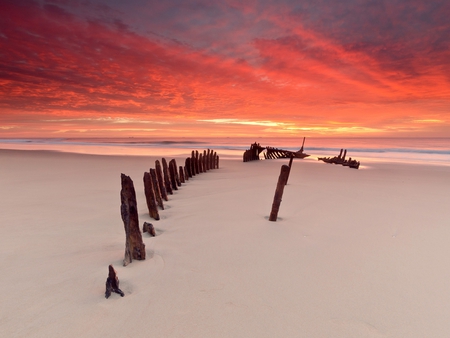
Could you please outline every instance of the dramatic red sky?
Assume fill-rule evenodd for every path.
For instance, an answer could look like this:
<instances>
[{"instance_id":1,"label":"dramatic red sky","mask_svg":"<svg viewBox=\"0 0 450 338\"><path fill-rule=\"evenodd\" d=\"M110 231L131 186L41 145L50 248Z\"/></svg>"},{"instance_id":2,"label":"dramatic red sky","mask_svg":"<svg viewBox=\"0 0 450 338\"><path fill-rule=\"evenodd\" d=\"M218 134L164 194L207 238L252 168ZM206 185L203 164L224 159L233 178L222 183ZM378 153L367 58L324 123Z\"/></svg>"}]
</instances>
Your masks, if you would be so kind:
<instances>
[{"instance_id":1,"label":"dramatic red sky","mask_svg":"<svg viewBox=\"0 0 450 338\"><path fill-rule=\"evenodd\" d=\"M11 137L238 136L450 136L450 2L446 0L251 0L247 1L227 0L197 1L175 0L155 1L133 0L52 0L46 1L0 0L0 137Z\"/></svg>"}]
</instances>

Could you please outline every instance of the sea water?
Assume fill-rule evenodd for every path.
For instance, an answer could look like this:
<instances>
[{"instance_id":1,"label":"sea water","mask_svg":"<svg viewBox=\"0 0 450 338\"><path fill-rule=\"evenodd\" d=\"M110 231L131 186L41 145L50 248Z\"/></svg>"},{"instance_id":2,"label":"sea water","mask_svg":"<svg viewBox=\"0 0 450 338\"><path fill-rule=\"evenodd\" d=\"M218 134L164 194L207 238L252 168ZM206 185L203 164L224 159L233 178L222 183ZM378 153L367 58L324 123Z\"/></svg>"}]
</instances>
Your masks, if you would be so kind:
<instances>
[{"instance_id":1,"label":"sea water","mask_svg":"<svg viewBox=\"0 0 450 338\"><path fill-rule=\"evenodd\" d=\"M0 139L0 149L35 150L44 150L99 155L159 156L189 156L192 150L202 151L208 149L215 150L222 159L242 159L243 152L256 142L263 146L268 146L293 151L299 150L303 143L303 138L276 138L272 137L248 138L185 138L178 137L169 138L74 138ZM338 138L308 137L304 144L304 152L311 155L305 159L317 161L317 157L331 157L339 155L341 149L347 149L347 156L357 160L364 164L377 161L390 162L417 163L439 165L450 165L450 138ZM261 159L265 158L261 154Z\"/></svg>"}]
</instances>

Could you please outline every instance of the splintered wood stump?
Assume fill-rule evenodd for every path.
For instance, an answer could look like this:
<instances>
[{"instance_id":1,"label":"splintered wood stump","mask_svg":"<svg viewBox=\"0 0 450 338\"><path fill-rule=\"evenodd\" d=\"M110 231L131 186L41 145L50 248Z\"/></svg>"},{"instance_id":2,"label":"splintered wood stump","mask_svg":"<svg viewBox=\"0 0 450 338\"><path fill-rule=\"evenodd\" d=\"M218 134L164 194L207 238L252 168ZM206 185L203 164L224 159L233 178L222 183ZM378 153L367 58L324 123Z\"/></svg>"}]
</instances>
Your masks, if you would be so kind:
<instances>
[{"instance_id":1,"label":"splintered wood stump","mask_svg":"<svg viewBox=\"0 0 450 338\"><path fill-rule=\"evenodd\" d=\"M156 160L155 163L155 167L158 183L161 194L161 197L166 201L168 201L167 191L166 190L163 177L162 169L159 160Z\"/></svg>"},{"instance_id":2,"label":"splintered wood stump","mask_svg":"<svg viewBox=\"0 0 450 338\"><path fill-rule=\"evenodd\" d=\"M144 189L147 205L149 212L150 217L151 217L156 220L160 219L157 207L155 194L153 185L150 173L146 172L145 171L143 179L144 183Z\"/></svg>"},{"instance_id":3,"label":"splintered wood stump","mask_svg":"<svg viewBox=\"0 0 450 338\"><path fill-rule=\"evenodd\" d=\"M282 196L284 191L284 186L286 185L286 181L289 173L289 166L284 164L281 168L281 170L276 189L273 202L272 209L270 214L269 221L276 221L280 205L282 200Z\"/></svg>"},{"instance_id":4,"label":"splintered wood stump","mask_svg":"<svg viewBox=\"0 0 450 338\"><path fill-rule=\"evenodd\" d=\"M156 235L156 233L154 227L152 223L144 222L143 227L143 233L147 232L148 233L153 237L157 236Z\"/></svg>"},{"instance_id":5,"label":"splintered wood stump","mask_svg":"<svg viewBox=\"0 0 450 338\"><path fill-rule=\"evenodd\" d=\"M162 163L164 178L164 183L167 193L172 195L173 193L172 187L170 179L170 176L167 163L165 159L166 158L162 158Z\"/></svg>"},{"instance_id":6,"label":"splintered wood stump","mask_svg":"<svg viewBox=\"0 0 450 338\"><path fill-rule=\"evenodd\" d=\"M156 170L154 169L150 168L150 174L154 191L156 201L158 206L163 210L164 210L164 206L162 197L159 184L157 177Z\"/></svg>"},{"instance_id":7,"label":"splintered wood stump","mask_svg":"<svg viewBox=\"0 0 450 338\"><path fill-rule=\"evenodd\" d=\"M126 245L123 263L125 266L132 262L133 259L140 260L145 260L146 252L139 226L138 214L135 189L133 182L130 177L123 174L121 174L121 216L124 223L126 238Z\"/></svg>"},{"instance_id":8,"label":"splintered wood stump","mask_svg":"<svg viewBox=\"0 0 450 338\"><path fill-rule=\"evenodd\" d=\"M119 284L119 280L116 274L116 272L112 265L109 265L108 270L109 268L109 273L106 281L106 285L105 298L109 298L112 292L118 293L123 298L124 294L121 289L120 291Z\"/></svg>"}]
</instances>

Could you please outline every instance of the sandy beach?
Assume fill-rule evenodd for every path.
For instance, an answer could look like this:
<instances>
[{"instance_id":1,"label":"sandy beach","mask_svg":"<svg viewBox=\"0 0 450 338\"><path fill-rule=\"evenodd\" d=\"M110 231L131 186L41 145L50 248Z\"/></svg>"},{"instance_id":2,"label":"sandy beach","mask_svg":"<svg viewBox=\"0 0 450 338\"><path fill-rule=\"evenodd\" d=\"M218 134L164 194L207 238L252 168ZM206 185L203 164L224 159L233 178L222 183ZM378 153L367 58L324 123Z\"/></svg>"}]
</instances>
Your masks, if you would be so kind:
<instances>
[{"instance_id":1,"label":"sandy beach","mask_svg":"<svg viewBox=\"0 0 450 338\"><path fill-rule=\"evenodd\" d=\"M144 195L143 175L161 157L84 155L44 151L0 150L0 239L1 337L371 337L450 337L450 209L448 205L450 167L406 164L370 163L357 170L327 164L311 159L294 161L288 184L285 189L277 223L268 221L280 168L287 160L254 161L245 163L240 160L221 160L220 168L196 176L170 195L158 222L149 217ZM132 177L136 189L140 224L151 221L156 229L156 238L143 233L148 259L123 266L125 234L120 212L120 173ZM114 294L107 300L104 296L109 263L115 266L125 297ZM173 157L181 164L184 157Z\"/></svg>"}]
</instances>

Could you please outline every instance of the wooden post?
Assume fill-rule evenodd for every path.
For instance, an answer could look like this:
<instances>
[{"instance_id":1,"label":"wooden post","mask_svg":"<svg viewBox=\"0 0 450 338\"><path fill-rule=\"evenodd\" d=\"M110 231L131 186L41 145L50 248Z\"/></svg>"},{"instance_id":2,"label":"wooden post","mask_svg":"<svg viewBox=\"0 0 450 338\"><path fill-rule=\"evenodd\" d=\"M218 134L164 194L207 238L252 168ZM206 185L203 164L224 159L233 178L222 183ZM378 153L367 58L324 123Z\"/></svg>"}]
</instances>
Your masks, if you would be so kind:
<instances>
[{"instance_id":1,"label":"wooden post","mask_svg":"<svg viewBox=\"0 0 450 338\"><path fill-rule=\"evenodd\" d=\"M285 165L282 165L274 197L272 208L269 219L269 221L276 221L280 205L282 200L282 196L284 191L284 187L286 183L287 177L289 173L289 166Z\"/></svg>"},{"instance_id":2,"label":"wooden post","mask_svg":"<svg viewBox=\"0 0 450 338\"><path fill-rule=\"evenodd\" d=\"M192 150L191 157L191 162L190 160L191 166L191 172L192 176L195 176L196 175L195 156L195 152L196 151Z\"/></svg>"},{"instance_id":3,"label":"wooden post","mask_svg":"<svg viewBox=\"0 0 450 338\"><path fill-rule=\"evenodd\" d=\"M191 170L191 159L189 156L187 159L186 157L185 164L185 168L187 173L186 174L186 178L188 177L192 177Z\"/></svg>"},{"instance_id":4,"label":"wooden post","mask_svg":"<svg viewBox=\"0 0 450 338\"><path fill-rule=\"evenodd\" d=\"M150 173L151 179L156 201L159 207L163 210L164 210L164 208L162 196L161 194L160 187L157 177L156 170L151 168L150 168Z\"/></svg>"},{"instance_id":5,"label":"wooden post","mask_svg":"<svg viewBox=\"0 0 450 338\"><path fill-rule=\"evenodd\" d=\"M204 172L203 165L203 156L201 152L199 155L198 165L199 167L199 173L203 173Z\"/></svg>"},{"instance_id":6,"label":"wooden post","mask_svg":"<svg viewBox=\"0 0 450 338\"><path fill-rule=\"evenodd\" d=\"M185 183L184 172L184 170L182 166L179 166L179 175L180 181L181 183Z\"/></svg>"},{"instance_id":7,"label":"wooden post","mask_svg":"<svg viewBox=\"0 0 450 338\"><path fill-rule=\"evenodd\" d=\"M157 178L161 194L161 197L166 201L168 201L167 191L166 190L162 172L161 165L158 159L155 162L155 168L157 176Z\"/></svg>"},{"instance_id":8,"label":"wooden post","mask_svg":"<svg viewBox=\"0 0 450 338\"><path fill-rule=\"evenodd\" d=\"M188 171L187 166L184 166L184 175L185 181L188 181L189 179Z\"/></svg>"},{"instance_id":9,"label":"wooden post","mask_svg":"<svg viewBox=\"0 0 450 338\"><path fill-rule=\"evenodd\" d=\"M178 190L178 187L176 179L177 173L177 168L176 168L173 160L172 159L169 163L169 172L170 180L172 187L173 190Z\"/></svg>"},{"instance_id":10,"label":"wooden post","mask_svg":"<svg viewBox=\"0 0 450 338\"><path fill-rule=\"evenodd\" d=\"M150 173L146 172L145 171L143 179L144 183L144 189L147 205L149 212L150 217L154 218L155 220L159 220L159 214L157 208L156 200L155 196L154 189Z\"/></svg>"},{"instance_id":11,"label":"wooden post","mask_svg":"<svg viewBox=\"0 0 450 338\"><path fill-rule=\"evenodd\" d=\"M139 226L138 213L137 208L136 195L133 182L130 177L123 174L121 174L121 183L122 187L121 192L121 214L124 225L126 237L126 245L123 263L125 266L132 262L133 259L140 260L145 260L146 252Z\"/></svg>"},{"instance_id":12,"label":"wooden post","mask_svg":"<svg viewBox=\"0 0 450 338\"><path fill-rule=\"evenodd\" d=\"M199 153L197 149L195 152L195 170L196 174L199 174L200 173L199 168Z\"/></svg>"},{"instance_id":13,"label":"wooden post","mask_svg":"<svg viewBox=\"0 0 450 338\"><path fill-rule=\"evenodd\" d=\"M164 178L164 183L167 193L172 195L173 193L168 167L167 162L164 157L163 159L162 157L162 162Z\"/></svg>"},{"instance_id":14,"label":"wooden post","mask_svg":"<svg viewBox=\"0 0 450 338\"><path fill-rule=\"evenodd\" d=\"M212 149L210 152L209 162L210 160L210 166L209 164L210 169L215 169L214 164L214 154Z\"/></svg>"},{"instance_id":15,"label":"wooden post","mask_svg":"<svg viewBox=\"0 0 450 338\"><path fill-rule=\"evenodd\" d=\"M171 162L173 162L174 171L176 183L178 187L181 186L181 181L177 170L178 166L176 160L177 159L172 159Z\"/></svg>"},{"instance_id":16,"label":"wooden post","mask_svg":"<svg viewBox=\"0 0 450 338\"><path fill-rule=\"evenodd\" d=\"M210 164L210 149L207 149L206 160L206 169L209 170L211 169Z\"/></svg>"}]
</instances>

